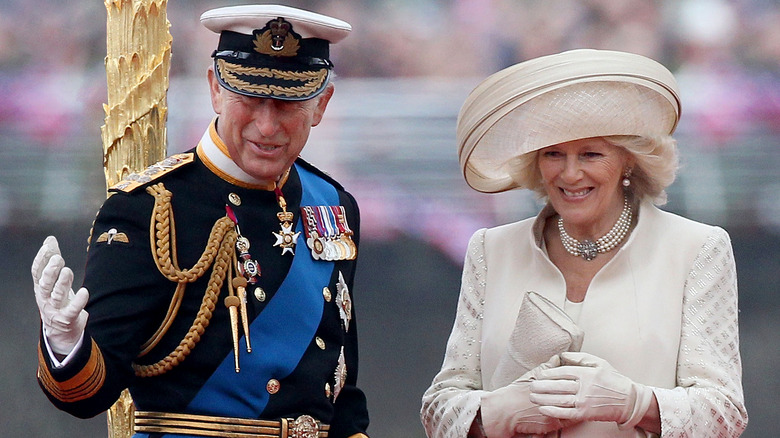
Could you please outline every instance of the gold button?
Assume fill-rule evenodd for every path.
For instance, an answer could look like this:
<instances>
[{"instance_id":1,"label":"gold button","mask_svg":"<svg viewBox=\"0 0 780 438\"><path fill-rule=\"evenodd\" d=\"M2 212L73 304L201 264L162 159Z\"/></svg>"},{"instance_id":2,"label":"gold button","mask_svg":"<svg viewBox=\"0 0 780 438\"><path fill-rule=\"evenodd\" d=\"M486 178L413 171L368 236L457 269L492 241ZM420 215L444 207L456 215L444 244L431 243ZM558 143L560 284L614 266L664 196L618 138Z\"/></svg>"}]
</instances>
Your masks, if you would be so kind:
<instances>
[{"instance_id":1,"label":"gold button","mask_svg":"<svg viewBox=\"0 0 780 438\"><path fill-rule=\"evenodd\" d=\"M274 395L272 394L276 394L279 391L280 387L280 383L278 380L274 379L270 379L267 383L266 388L268 393Z\"/></svg>"},{"instance_id":2,"label":"gold button","mask_svg":"<svg viewBox=\"0 0 780 438\"><path fill-rule=\"evenodd\" d=\"M238 195L234 193L230 193L228 196L229 200L232 204L236 206L240 206L241 204L241 199Z\"/></svg>"},{"instance_id":3,"label":"gold button","mask_svg":"<svg viewBox=\"0 0 780 438\"><path fill-rule=\"evenodd\" d=\"M259 287L258 287L254 290L254 294L256 298L259 302L264 302L266 298L266 295L263 289Z\"/></svg>"},{"instance_id":4,"label":"gold button","mask_svg":"<svg viewBox=\"0 0 780 438\"><path fill-rule=\"evenodd\" d=\"M316 337L315 340L316 343L320 349L324 350L326 346L325 343L325 342L322 338L318 337Z\"/></svg>"},{"instance_id":5,"label":"gold button","mask_svg":"<svg viewBox=\"0 0 780 438\"><path fill-rule=\"evenodd\" d=\"M326 383L325 386L325 394L327 398L330 398L332 394L331 388L329 383Z\"/></svg>"},{"instance_id":6,"label":"gold button","mask_svg":"<svg viewBox=\"0 0 780 438\"><path fill-rule=\"evenodd\" d=\"M324 299L328 302L330 302L332 298L332 295L328 287L324 287L323 289L323 293Z\"/></svg>"}]
</instances>

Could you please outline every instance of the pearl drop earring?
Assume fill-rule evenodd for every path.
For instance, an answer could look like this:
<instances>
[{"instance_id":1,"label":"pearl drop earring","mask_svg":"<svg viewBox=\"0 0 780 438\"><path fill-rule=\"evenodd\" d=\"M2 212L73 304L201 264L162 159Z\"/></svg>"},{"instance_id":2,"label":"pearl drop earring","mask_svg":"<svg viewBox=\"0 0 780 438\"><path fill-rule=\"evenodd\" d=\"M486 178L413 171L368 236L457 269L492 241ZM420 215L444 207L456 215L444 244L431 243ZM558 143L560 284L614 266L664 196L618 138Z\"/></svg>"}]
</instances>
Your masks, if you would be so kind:
<instances>
[{"instance_id":1,"label":"pearl drop earring","mask_svg":"<svg viewBox=\"0 0 780 438\"><path fill-rule=\"evenodd\" d=\"M622 181L622 185L627 188L628 187L630 186L631 182L629 178L631 176L632 170L632 169L628 168L624 173L624 177Z\"/></svg>"}]
</instances>

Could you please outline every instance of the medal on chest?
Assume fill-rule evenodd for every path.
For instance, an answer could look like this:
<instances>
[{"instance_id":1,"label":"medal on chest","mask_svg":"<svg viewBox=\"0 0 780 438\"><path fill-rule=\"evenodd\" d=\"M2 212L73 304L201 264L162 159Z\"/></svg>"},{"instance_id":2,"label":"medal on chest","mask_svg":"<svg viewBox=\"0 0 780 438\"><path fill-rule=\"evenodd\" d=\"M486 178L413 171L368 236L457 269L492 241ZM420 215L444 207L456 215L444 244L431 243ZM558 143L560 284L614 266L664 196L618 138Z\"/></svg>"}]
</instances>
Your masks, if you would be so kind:
<instances>
[{"instance_id":1,"label":"medal on chest","mask_svg":"<svg viewBox=\"0 0 780 438\"><path fill-rule=\"evenodd\" d=\"M279 232L272 232L276 239L274 246L278 246L282 248L282 256L288 252L294 255L294 250L300 232L295 232L292 230L294 213L286 211L286 202L282 194L281 189L277 186L274 190L276 195L277 201L282 211L276 214L280 222L281 228Z\"/></svg>"},{"instance_id":2,"label":"medal on chest","mask_svg":"<svg viewBox=\"0 0 780 438\"><path fill-rule=\"evenodd\" d=\"M341 271L339 271L339 278L336 287L337 291L336 302L338 306L341 319L344 326L344 330L348 332L352 314L352 302L349 290Z\"/></svg>"},{"instance_id":3,"label":"medal on chest","mask_svg":"<svg viewBox=\"0 0 780 438\"><path fill-rule=\"evenodd\" d=\"M236 247L237 259L236 268L241 276L245 278L249 284L255 284L261 273L259 264L256 260L252 258L249 252L250 244L249 240L242 235L235 213L230 206L226 204L226 210L227 216L235 223L236 237Z\"/></svg>"},{"instance_id":4,"label":"medal on chest","mask_svg":"<svg viewBox=\"0 0 780 438\"><path fill-rule=\"evenodd\" d=\"M302 206L301 208L307 245L311 250L312 257L316 260L334 261L339 260L354 260L357 255L357 249L352 239L353 231L349 228L344 206Z\"/></svg>"},{"instance_id":5,"label":"medal on chest","mask_svg":"<svg viewBox=\"0 0 780 438\"><path fill-rule=\"evenodd\" d=\"M335 403L335 401L346 383L347 373L347 369L344 351L344 347L342 345L340 352L336 369L334 371L334 376L335 384L333 392L333 399Z\"/></svg>"}]
</instances>

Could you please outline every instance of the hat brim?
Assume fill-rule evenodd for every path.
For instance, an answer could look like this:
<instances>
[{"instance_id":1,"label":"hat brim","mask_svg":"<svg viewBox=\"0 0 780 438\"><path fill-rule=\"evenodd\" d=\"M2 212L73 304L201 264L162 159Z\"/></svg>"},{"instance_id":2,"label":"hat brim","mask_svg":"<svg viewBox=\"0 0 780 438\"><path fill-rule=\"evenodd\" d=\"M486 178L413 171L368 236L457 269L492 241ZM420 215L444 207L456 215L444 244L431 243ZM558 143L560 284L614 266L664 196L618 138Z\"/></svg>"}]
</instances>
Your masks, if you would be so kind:
<instances>
[{"instance_id":1,"label":"hat brim","mask_svg":"<svg viewBox=\"0 0 780 438\"><path fill-rule=\"evenodd\" d=\"M284 69L272 66L263 66L247 65L217 58L214 62L214 68L218 82L225 88L236 93L253 97L259 97L293 101L310 99L320 94L328 84L330 76L330 69L325 67L313 68L302 67L298 68L285 67Z\"/></svg>"},{"instance_id":2,"label":"hat brim","mask_svg":"<svg viewBox=\"0 0 780 438\"><path fill-rule=\"evenodd\" d=\"M586 49L579 49L538 58L515 65L490 76L473 90L466 100L458 116L457 131L459 162L466 182L477 191L494 193L520 187L511 174L511 161L517 157L553 145L584 138L617 135L660 136L673 133L679 120L680 110L679 93L673 75L659 63L643 56L629 53Z\"/></svg>"}]
</instances>

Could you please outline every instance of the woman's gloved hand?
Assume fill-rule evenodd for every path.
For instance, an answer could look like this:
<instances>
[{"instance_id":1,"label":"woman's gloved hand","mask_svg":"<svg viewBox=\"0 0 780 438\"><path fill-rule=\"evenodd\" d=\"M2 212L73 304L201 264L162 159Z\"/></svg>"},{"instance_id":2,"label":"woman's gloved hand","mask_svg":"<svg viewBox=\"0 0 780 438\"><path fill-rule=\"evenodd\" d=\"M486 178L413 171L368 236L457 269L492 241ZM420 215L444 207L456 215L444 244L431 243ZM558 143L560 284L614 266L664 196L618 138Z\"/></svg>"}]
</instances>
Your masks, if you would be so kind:
<instances>
[{"instance_id":1,"label":"woman's gloved hand","mask_svg":"<svg viewBox=\"0 0 780 438\"><path fill-rule=\"evenodd\" d=\"M559 366L560 362L558 355L554 355L546 362L532 369L508 385L488 393L482 396L480 408L483 428L487 437L513 437L520 434L543 434L560 429L564 426L563 422L557 418L548 416L540 412L539 407L529 399L531 384L541 372Z\"/></svg>"},{"instance_id":2,"label":"woman's gloved hand","mask_svg":"<svg viewBox=\"0 0 780 438\"><path fill-rule=\"evenodd\" d=\"M561 354L561 366L539 371L534 382L530 383L530 400L537 405L540 413L560 420L583 421L612 421L617 423L621 429L633 428L641 421L651 404L653 393L651 388L635 382L619 373L606 361L591 354L579 352L567 352Z\"/></svg>"}]
</instances>

